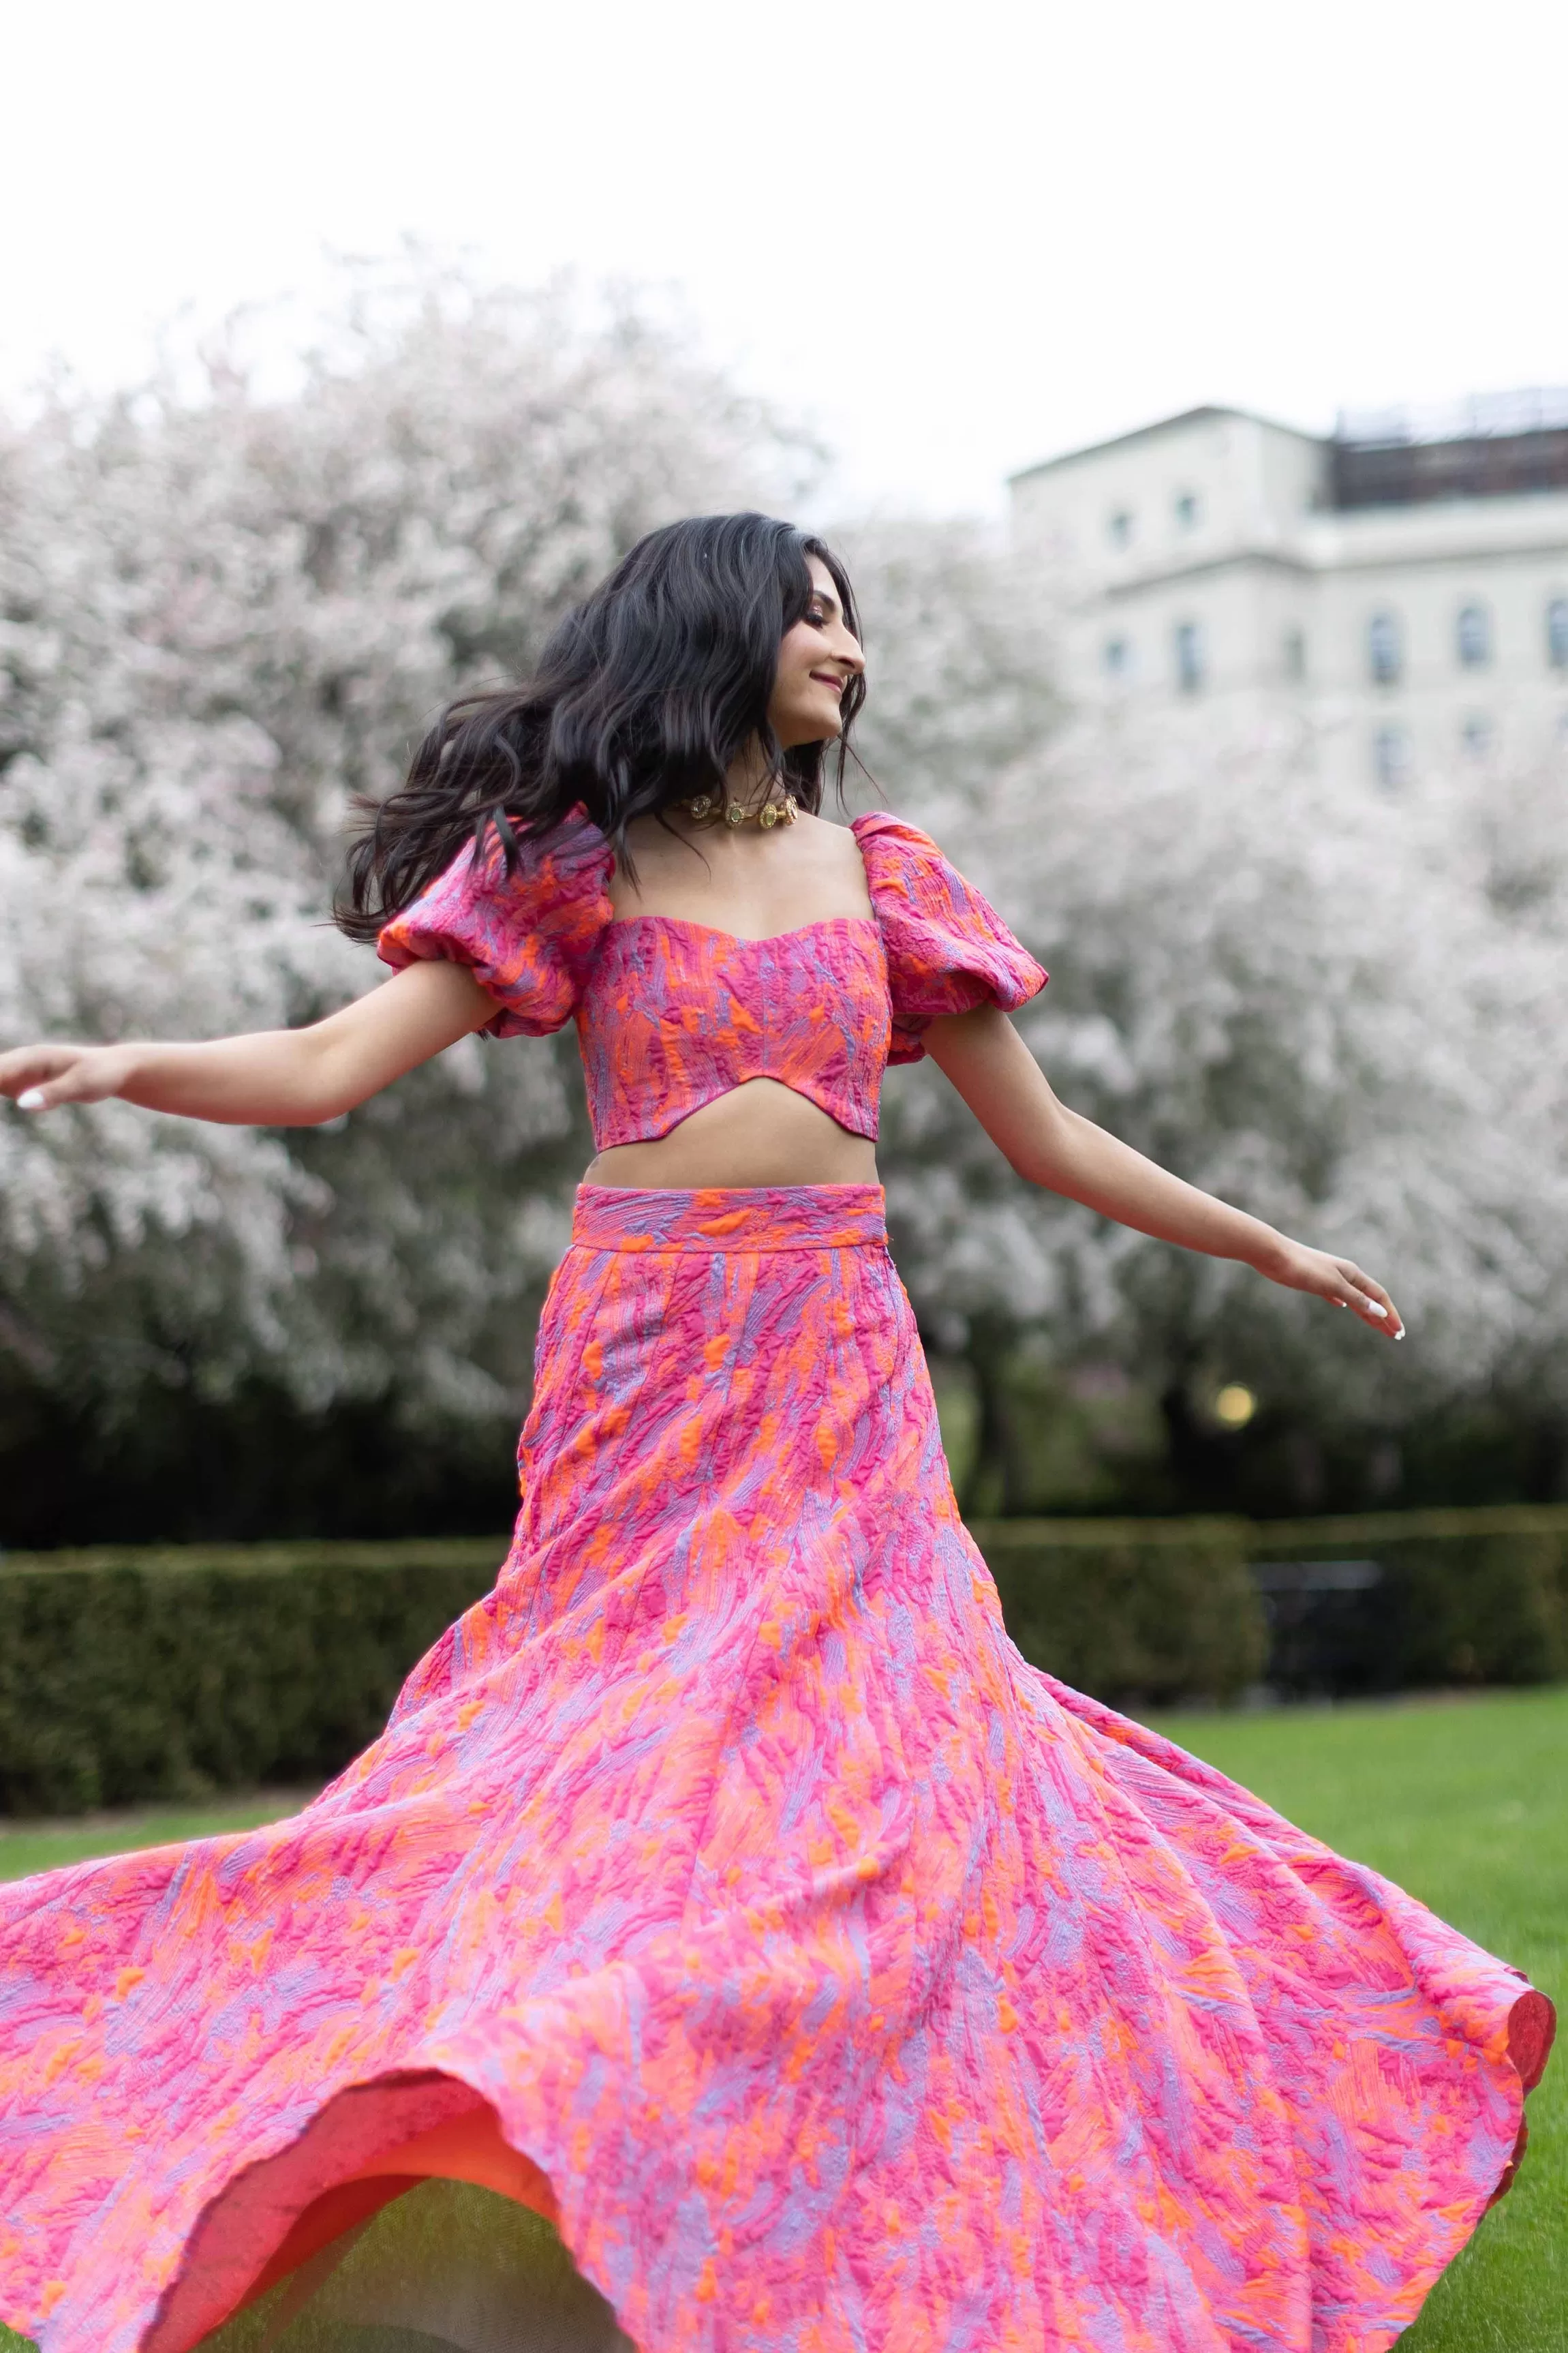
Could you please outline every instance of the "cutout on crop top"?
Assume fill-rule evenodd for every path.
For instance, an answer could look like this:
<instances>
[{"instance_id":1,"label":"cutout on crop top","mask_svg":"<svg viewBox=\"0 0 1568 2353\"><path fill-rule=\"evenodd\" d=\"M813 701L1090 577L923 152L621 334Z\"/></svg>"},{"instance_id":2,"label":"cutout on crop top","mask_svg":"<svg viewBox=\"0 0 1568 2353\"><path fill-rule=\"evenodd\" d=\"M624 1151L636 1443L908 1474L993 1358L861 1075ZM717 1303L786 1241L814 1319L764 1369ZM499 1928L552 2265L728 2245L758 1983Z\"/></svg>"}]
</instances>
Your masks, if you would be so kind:
<instances>
[{"instance_id":1,"label":"cutout on crop top","mask_svg":"<svg viewBox=\"0 0 1568 2353\"><path fill-rule=\"evenodd\" d=\"M873 916L830 918L757 941L678 918L648 913L616 919L607 891L614 856L603 834L580 812L524 854L510 877L497 846L481 860L467 849L419 900L382 930L377 952L392 966L436 957L466 964L500 1008L487 1029L495 1036L549 1034L575 1018L596 1148L659 1139L696 1110L752 1079L769 1077L807 1097L849 1132L875 1140L885 1064L921 1060L929 1020L992 1001L1011 1010L1033 997L1047 977L980 894L957 873L926 833L880 811L858 817L851 825L864 861Z\"/></svg>"}]
</instances>

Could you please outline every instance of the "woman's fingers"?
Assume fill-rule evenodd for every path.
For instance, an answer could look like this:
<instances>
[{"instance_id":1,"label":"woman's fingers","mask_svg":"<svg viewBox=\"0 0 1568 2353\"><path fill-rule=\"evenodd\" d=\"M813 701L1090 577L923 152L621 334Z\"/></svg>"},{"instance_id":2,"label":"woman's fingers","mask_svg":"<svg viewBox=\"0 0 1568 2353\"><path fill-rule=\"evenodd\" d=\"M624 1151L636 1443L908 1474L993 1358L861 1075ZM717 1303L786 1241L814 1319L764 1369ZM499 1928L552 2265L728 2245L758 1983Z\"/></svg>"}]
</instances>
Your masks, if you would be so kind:
<instances>
[{"instance_id":1,"label":"woman's fingers","mask_svg":"<svg viewBox=\"0 0 1568 2353\"><path fill-rule=\"evenodd\" d=\"M1389 1293L1379 1283L1350 1261L1333 1261L1339 1285L1328 1294L1340 1304L1350 1307L1394 1340L1405 1337L1405 1324Z\"/></svg>"},{"instance_id":2,"label":"woman's fingers","mask_svg":"<svg viewBox=\"0 0 1568 2353\"><path fill-rule=\"evenodd\" d=\"M51 1109L67 1103L94 1101L112 1091L112 1083L96 1083L95 1064L102 1059L101 1050L63 1047L23 1049L0 1057L0 1096L11 1096L21 1112L31 1113Z\"/></svg>"},{"instance_id":3,"label":"woman's fingers","mask_svg":"<svg viewBox=\"0 0 1568 2353\"><path fill-rule=\"evenodd\" d=\"M24 1109L32 1110L45 1106L47 1083L69 1064L68 1051L45 1048L28 1048L0 1055L0 1096L10 1096Z\"/></svg>"}]
</instances>

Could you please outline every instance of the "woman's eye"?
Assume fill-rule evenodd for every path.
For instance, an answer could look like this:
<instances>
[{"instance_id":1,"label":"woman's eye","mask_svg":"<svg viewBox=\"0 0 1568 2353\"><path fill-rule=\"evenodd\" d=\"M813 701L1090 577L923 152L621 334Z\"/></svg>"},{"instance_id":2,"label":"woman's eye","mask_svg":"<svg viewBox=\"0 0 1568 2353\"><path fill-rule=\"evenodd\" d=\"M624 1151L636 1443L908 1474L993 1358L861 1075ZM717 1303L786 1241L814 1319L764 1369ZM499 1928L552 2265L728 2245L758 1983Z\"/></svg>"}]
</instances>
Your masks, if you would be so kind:
<instances>
[{"instance_id":1,"label":"woman's eye","mask_svg":"<svg viewBox=\"0 0 1568 2353\"><path fill-rule=\"evenodd\" d=\"M818 628L826 626L826 615L821 607L810 609L805 617L812 626Z\"/></svg>"}]
</instances>

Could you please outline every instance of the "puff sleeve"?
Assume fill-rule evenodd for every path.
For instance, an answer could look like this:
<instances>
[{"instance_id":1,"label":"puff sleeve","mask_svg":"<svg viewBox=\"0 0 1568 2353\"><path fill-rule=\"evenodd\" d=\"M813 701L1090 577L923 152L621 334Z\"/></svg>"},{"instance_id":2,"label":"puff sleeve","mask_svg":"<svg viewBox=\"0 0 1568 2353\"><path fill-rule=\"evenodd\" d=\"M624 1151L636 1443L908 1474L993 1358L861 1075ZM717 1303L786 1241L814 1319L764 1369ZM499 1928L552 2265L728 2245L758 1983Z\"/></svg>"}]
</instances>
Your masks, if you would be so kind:
<instances>
[{"instance_id":1,"label":"puff sleeve","mask_svg":"<svg viewBox=\"0 0 1568 2353\"><path fill-rule=\"evenodd\" d=\"M1046 985L1047 975L1019 943L981 893L956 871L928 834L881 811L852 821L887 956L893 1025L889 1061L909 1062L923 1058L922 1033L931 1019L993 1002L1010 1012L1029 1000Z\"/></svg>"},{"instance_id":2,"label":"puff sleeve","mask_svg":"<svg viewBox=\"0 0 1568 2353\"><path fill-rule=\"evenodd\" d=\"M602 935L613 914L607 890L614 853L599 830L579 810L542 839L521 842L520 860L509 875L500 845L492 839L482 855L470 846L417 900L380 931L376 949L383 961L399 970L419 960L441 959L467 965L499 1008L485 1029L496 1037L546 1034L561 1029L574 1012Z\"/></svg>"}]
</instances>

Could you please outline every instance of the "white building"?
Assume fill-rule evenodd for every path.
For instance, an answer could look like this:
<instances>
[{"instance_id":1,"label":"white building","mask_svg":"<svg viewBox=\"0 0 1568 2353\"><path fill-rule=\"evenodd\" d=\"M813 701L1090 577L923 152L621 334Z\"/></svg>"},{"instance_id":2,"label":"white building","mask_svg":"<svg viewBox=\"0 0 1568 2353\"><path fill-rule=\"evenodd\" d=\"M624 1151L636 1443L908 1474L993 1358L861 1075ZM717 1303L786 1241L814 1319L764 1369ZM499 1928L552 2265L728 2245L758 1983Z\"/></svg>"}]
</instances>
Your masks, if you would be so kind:
<instances>
[{"instance_id":1,"label":"white building","mask_svg":"<svg viewBox=\"0 0 1568 2353\"><path fill-rule=\"evenodd\" d=\"M1061 685L1071 701L1300 719L1333 765L1394 786L1426 767L1538 760L1568 746L1568 392L1479 399L1450 412L1345 419L1328 440L1226 407L1203 407L1026 470L1010 482L1016 543L1047 565L1067 603Z\"/></svg>"}]
</instances>

